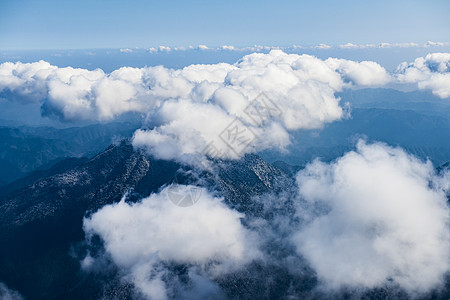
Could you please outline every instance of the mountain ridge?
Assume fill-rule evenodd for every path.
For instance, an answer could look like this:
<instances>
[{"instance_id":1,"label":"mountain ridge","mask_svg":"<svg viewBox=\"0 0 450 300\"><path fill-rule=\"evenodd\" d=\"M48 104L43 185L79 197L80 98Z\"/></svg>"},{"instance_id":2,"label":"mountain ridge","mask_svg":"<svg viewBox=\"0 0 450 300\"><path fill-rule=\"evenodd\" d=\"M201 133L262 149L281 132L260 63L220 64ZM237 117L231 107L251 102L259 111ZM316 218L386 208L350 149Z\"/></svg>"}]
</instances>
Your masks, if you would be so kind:
<instances>
[{"instance_id":1,"label":"mountain ridge","mask_svg":"<svg viewBox=\"0 0 450 300\"><path fill-rule=\"evenodd\" d=\"M99 154L67 171L39 179L30 185L6 196L0 201L0 241L4 246L0 251L0 280L32 299L48 299L59 298L68 290L72 290L72 296L81 295L83 289L91 289L92 293L98 295L102 292L100 286L87 284L89 276L80 271L79 258L69 255L71 251L84 243L83 218L99 209L105 205L118 202L127 191L130 196L127 201L137 201L171 183L181 170L182 173L190 169L175 162L157 160L136 149L127 140L115 145L112 145ZM262 205L252 203L252 196L265 193L275 189L282 190L283 180L291 180L284 172L264 161L256 155L248 155L240 161L220 161L218 175L204 174L206 183L225 197L225 201L231 206L240 211L253 211L256 216L263 213Z\"/></svg>"}]
</instances>

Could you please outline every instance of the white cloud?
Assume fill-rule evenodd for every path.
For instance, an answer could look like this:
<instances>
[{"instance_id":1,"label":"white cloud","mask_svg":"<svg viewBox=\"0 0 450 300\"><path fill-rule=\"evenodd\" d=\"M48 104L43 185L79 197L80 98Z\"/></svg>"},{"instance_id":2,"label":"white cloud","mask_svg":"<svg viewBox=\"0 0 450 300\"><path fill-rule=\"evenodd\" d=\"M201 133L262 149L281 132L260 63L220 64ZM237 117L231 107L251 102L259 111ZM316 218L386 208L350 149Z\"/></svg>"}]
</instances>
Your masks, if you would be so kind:
<instances>
[{"instance_id":1,"label":"white cloud","mask_svg":"<svg viewBox=\"0 0 450 300\"><path fill-rule=\"evenodd\" d=\"M198 48L200 50L209 50L210 48L205 45L198 45L197 49Z\"/></svg>"},{"instance_id":2,"label":"white cloud","mask_svg":"<svg viewBox=\"0 0 450 300\"><path fill-rule=\"evenodd\" d=\"M385 69L373 62L356 62L340 59L322 60L310 55L287 54L279 50L272 50L269 54L256 53L245 56L236 64L191 65L181 69L168 69L161 66L140 68L123 67L108 74L99 69L91 71L83 69L59 68L42 61L30 64L8 63L0 65L0 90L7 90L41 103L43 112L47 115L55 115L64 120L110 120L124 113L135 112L147 115L147 124L151 131L138 131L135 136L135 144L145 148L160 158L177 159L186 154L199 154L212 142L218 149L221 157L236 158L246 153L272 148L284 149L289 143L289 131L308 128L317 128L341 118L343 111L333 93L354 85L380 85L388 79ZM237 117L250 135L265 138L257 139L244 149L230 148L220 135ZM246 114L246 107L262 93L267 97L279 113L269 118L261 125Z\"/></svg>"},{"instance_id":3,"label":"white cloud","mask_svg":"<svg viewBox=\"0 0 450 300\"><path fill-rule=\"evenodd\" d=\"M348 43L346 44L342 44L338 46L339 48L346 49L356 49L360 48L360 46L352 43Z\"/></svg>"},{"instance_id":4,"label":"white cloud","mask_svg":"<svg viewBox=\"0 0 450 300\"><path fill-rule=\"evenodd\" d=\"M316 46L315 47L315 48L320 49L329 49L333 48L329 45L325 44L321 43L323 44L320 44Z\"/></svg>"},{"instance_id":5,"label":"white cloud","mask_svg":"<svg viewBox=\"0 0 450 300\"><path fill-rule=\"evenodd\" d=\"M391 148L383 144L369 144L359 142L356 151L348 153L334 162L328 164L317 161L313 162L297 175L297 181L301 197L307 202L299 205L299 215L304 217L311 214L308 207L320 207L322 212L313 217L294 235L293 240L299 252L308 260L322 282L332 289L337 289L345 286L352 288L371 288L387 284L391 280L412 294L426 292L443 283L444 274L449 271L450 255L449 210L445 193L439 187L440 178L435 174L431 163L419 161L398 148Z\"/></svg>"},{"instance_id":6,"label":"white cloud","mask_svg":"<svg viewBox=\"0 0 450 300\"><path fill-rule=\"evenodd\" d=\"M322 43L318 45L305 46L295 45L282 47L276 46L266 46L258 45L243 47L237 47L230 45L225 45L218 47L212 47L205 45L199 45L195 47L191 46L183 46L171 47L161 46L158 48L153 47L149 49L150 53L168 51L183 51L196 49L201 50L211 50L251 52L264 52L277 49L287 51L293 51L301 49L316 49L320 50L341 49L361 49L374 48L381 49L404 48L413 48L411 47L421 48L442 47L450 45L450 42L438 42L428 41L427 43L421 44L414 42L393 43L383 42L376 44L358 44L349 42L344 44L332 45ZM126 51L129 49L121 49Z\"/></svg>"},{"instance_id":7,"label":"white cloud","mask_svg":"<svg viewBox=\"0 0 450 300\"><path fill-rule=\"evenodd\" d=\"M43 105L44 112L48 114L54 114L65 120L78 120L88 119L109 120L123 113L133 111L141 111L153 106L152 99L148 96L152 93L144 86L142 81L144 76L152 76L141 69L129 68L122 68L113 72L108 75L101 70L87 71L89 70L66 68L60 68L48 77L46 83L48 90L48 94Z\"/></svg>"},{"instance_id":8,"label":"white cloud","mask_svg":"<svg viewBox=\"0 0 450 300\"><path fill-rule=\"evenodd\" d=\"M320 44L316 46L312 46L309 48L322 49L326 49L336 48L345 49L359 49L374 48L383 49L400 48L423 47L421 48L432 47L437 47L448 46L450 43L446 42L432 42L430 41L424 44L419 44L414 42L400 43L394 43L382 42L378 44L359 44L349 43L337 45L337 47L324 44ZM295 45L291 48L295 49Z\"/></svg>"},{"instance_id":9,"label":"white cloud","mask_svg":"<svg viewBox=\"0 0 450 300\"><path fill-rule=\"evenodd\" d=\"M344 83L340 75L325 62L310 55L289 55L279 51L273 51L268 54L254 54L246 56L234 66L229 65L202 67L203 71L199 71L197 66L192 66L182 71L184 75L199 82L184 99L166 101L152 113L157 116L159 126L150 131L138 131L134 138L134 145L148 149L150 153L166 159L178 159L185 154L195 155L202 152L211 142L220 153L219 157L236 158L246 153L271 148L283 148L289 144L288 131L303 128L316 128L340 118L343 113L338 100L334 96L334 92L342 89ZM262 91L283 112L263 124L255 124L245 113L245 109ZM237 118L242 121L243 128L258 138L241 152L227 145L220 134ZM215 80L204 81L208 76ZM203 72L204 77L197 78ZM210 77L214 71L215 77Z\"/></svg>"},{"instance_id":10,"label":"white cloud","mask_svg":"<svg viewBox=\"0 0 450 300\"><path fill-rule=\"evenodd\" d=\"M397 69L397 81L404 83L416 83L419 89L427 89L432 91L432 93L442 98L446 98L450 96L450 53L433 53L423 57L417 58L414 62L410 63L403 62Z\"/></svg>"},{"instance_id":11,"label":"white cloud","mask_svg":"<svg viewBox=\"0 0 450 300\"><path fill-rule=\"evenodd\" d=\"M438 47L442 46L446 46L450 44L450 43L446 42L437 42L429 41L424 45L427 47L433 47L437 46Z\"/></svg>"},{"instance_id":12,"label":"white cloud","mask_svg":"<svg viewBox=\"0 0 450 300\"><path fill-rule=\"evenodd\" d=\"M47 96L47 92L46 81L48 77L56 71L58 67L50 65L50 63L41 60L41 61L29 64L30 63L23 63L19 62L15 63L7 62L0 65L0 91L8 90L13 93L17 97L24 98L24 101L39 101Z\"/></svg>"},{"instance_id":13,"label":"white cloud","mask_svg":"<svg viewBox=\"0 0 450 300\"><path fill-rule=\"evenodd\" d=\"M172 49L170 47L166 46L159 46L158 49L160 52L170 52Z\"/></svg>"},{"instance_id":14,"label":"white cloud","mask_svg":"<svg viewBox=\"0 0 450 300\"><path fill-rule=\"evenodd\" d=\"M163 275L169 271L163 266L169 264L189 264L191 276L194 280L206 282L216 277L234 270L244 268L247 263L260 256L257 244L251 232L244 228L240 221L243 215L227 207L220 198L216 198L209 194L207 190L202 189L200 198L194 207L180 207L173 204L168 198L171 186L160 192L142 200L138 203L130 204L123 202L105 206L90 217L84 220L84 230L88 236L95 234L100 236L104 242L105 248L116 265L126 272L126 279L131 280L144 295L152 299L165 299L170 292L171 284L163 279ZM189 193L190 186L178 186L178 192L182 194Z\"/></svg>"},{"instance_id":15,"label":"white cloud","mask_svg":"<svg viewBox=\"0 0 450 300\"><path fill-rule=\"evenodd\" d=\"M221 46L222 51L223 50L227 50L232 51L237 49L233 46L231 45L225 45Z\"/></svg>"},{"instance_id":16,"label":"white cloud","mask_svg":"<svg viewBox=\"0 0 450 300\"><path fill-rule=\"evenodd\" d=\"M396 47L401 48L418 47L420 46L419 44L412 42L408 43L396 43L392 46Z\"/></svg>"},{"instance_id":17,"label":"white cloud","mask_svg":"<svg viewBox=\"0 0 450 300\"><path fill-rule=\"evenodd\" d=\"M375 44L356 44L350 43L338 45L338 48L345 49L358 49L377 48L399 48L420 47L426 47L426 45L421 45L413 42L407 43L389 43L383 42L377 45Z\"/></svg>"},{"instance_id":18,"label":"white cloud","mask_svg":"<svg viewBox=\"0 0 450 300\"><path fill-rule=\"evenodd\" d=\"M379 44L378 47L381 48L391 48L393 45L391 43L385 42L383 42Z\"/></svg>"},{"instance_id":19,"label":"white cloud","mask_svg":"<svg viewBox=\"0 0 450 300\"><path fill-rule=\"evenodd\" d=\"M369 86L384 85L390 82L391 78L385 69L378 64L372 61L367 61L357 62L349 60L339 59L333 58L329 58L326 62L335 69L338 73L342 74L343 78L350 81L355 85L364 86Z\"/></svg>"},{"instance_id":20,"label":"white cloud","mask_svg":"<svg viewBox=\"0 0 450 300\"><path fill-rule=\"evenodd\" d=\"M129 48L126 48L118 50L122 53L132 53L133 51L133 50Z\"/></svg>"}]
</instances>

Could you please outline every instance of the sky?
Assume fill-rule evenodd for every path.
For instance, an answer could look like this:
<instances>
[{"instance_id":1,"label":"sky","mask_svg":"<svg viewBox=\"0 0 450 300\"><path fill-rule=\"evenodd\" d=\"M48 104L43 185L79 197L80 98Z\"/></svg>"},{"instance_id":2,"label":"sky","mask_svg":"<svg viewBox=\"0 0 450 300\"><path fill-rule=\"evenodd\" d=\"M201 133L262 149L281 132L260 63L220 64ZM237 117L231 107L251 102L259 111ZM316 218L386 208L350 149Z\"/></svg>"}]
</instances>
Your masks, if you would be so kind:
<instances>
[{"instance_id":1,"label":"sky","mask_svg":"<svg viewBox=\"0 0 450 300\"><path fill-rule=\"evenodd\" d=\"M328 0L310 1L254 1L181 1L177 0L163 1L145 1L141 0L121 1L116 0L104 1L81 0L77 1L53 0L32 1L28 0L1 0L0 5L0 50L72 49L139 47L205 45L211 46L232 45L239 47L257 45L286 46L290 45L339 44L350 42L358 44L388 42L392 43L411 42L423 43L430 40L449 42L450 22L450 2L445 0L424 1L410 0L391 1L387 0L375 1L332 1Z\"/></svg>"}]
</instances>

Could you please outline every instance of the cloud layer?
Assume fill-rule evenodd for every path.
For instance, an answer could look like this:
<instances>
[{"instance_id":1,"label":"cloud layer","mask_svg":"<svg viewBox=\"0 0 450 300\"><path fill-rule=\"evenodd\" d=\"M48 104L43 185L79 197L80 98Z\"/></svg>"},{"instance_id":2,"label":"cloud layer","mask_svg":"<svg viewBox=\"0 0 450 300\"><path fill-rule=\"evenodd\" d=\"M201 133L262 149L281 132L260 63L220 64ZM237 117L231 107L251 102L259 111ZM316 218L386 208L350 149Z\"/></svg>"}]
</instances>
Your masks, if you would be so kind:
<instances>
[{"instance_id":1,"label":"cloud layer","mask_svg":"<svg viewBox=\"0 0 450 300\"><path fill-rule=\"evenodd\" d=\"M295 234L293 240L297 247L298 252L306 257L316 271L319 278L328 288L337 289L343 287L360 288L370 288L382 286L391 281L411 293L427 291L443 283L443 276L450 268L450 254L449 209L444 191L439 188L441 178L436 175L431 163L422 162L398 148L391 148L383 144L367 144L359 141L357 150L346 154L334 162L328 164L317 161L313 162L297 175L300 197L306 201L307 205L300 206L299 214L307 217L310 221ZM312 217L305 207L320 207L320 214Z\"/></svg>"},{"instance_id":2,"label":"cloud layer","mask_svg":"<svg viewBox=\"0 0 450 300\"><path fill-rule=\"evenodd\" d=\"M194 284L206 284L210 279L225 273L244 267L246 263L259 256L254 237L240 222L243 215L229 208L223 203L221 198L215 198L206 191L202 189L200 198L194 207L180 207L173 204L169 199L172 186L134 204L128 204L123 200L116 204L106 206L83 221L85 232L89 235L98 234L105 243L105 249L116 265L125 271L127 279L132 281L139 290L147 297L154 299L165 299L173 292L169 288L175 283L164 281L165 276L168 271L165 266L172 264L184 264L191 265L190 277ZM176 191L182 195L190 192L191 186L178 186ZM215 286L210 282L210 287Z\"/></svg>"},{"instance_id":3,"label":"cloud layer","mask_svg":"<svg viewBox=\"0 0 450 300\"><path fill-rule=\"evenodd\" d=\"M193 65L177 70L162 67L130 68L121 68L107 75L100 69L92 71L81 69L55 67L44 61L33 63L5 63L0 66L0 91L13 94L22 101L41 102L44 115L54 115L63 120L110 120L124 113L135 112L147 115L147 130L138 131L135 136L135 145L149 149L154 155L164 158L176 159L181 155L201 153L211 142L219 151L219 157L234 158L246 153L273 147L284 148L289 142L288 131L304 128L316 128L341 118L343 111L334 93L352 85L378 85L384 83L388 76L382 67L372 62L353 62L341 59L322 60L309 55L287 54L279 50L274 50L267 54L253 54L245 56L236 64ZM220 135L235 119L239 119L239 125L243 125L256 141L243 151L230 148ZM256 120L245 110L261 93L278 112L265 120ZM264 135L264 140L255 138Z\"/></svg>"},{"instance_id":4,"label":"cloud layer","mask_svg":"<svg viewBox=\"0 0 450 300\"><path fill-rule=\"evenodd\" d=\"M383 42L376 44L359 44L349 43L337 45L329 45L322 43L318 45L296 45L284 47L276 46L268 46L258 45L243 47L237 47L230 45L225 45L218 47L209 47L205 45L191 46L170 47L166 46L152 47L147 50L151 53L157 53L175 51L197 50L222 51L220 50L246 52L255 52L275 50L282 50L287 52L302 49L317 49L321 50L338 49L379 49L402 48L420 48L441 47L450 45L448 42L440 42L428 41L427 43L421 44L413 42L405 43L393 43ZM132 49L120 49L120 52L128 52Z\"/></svg>"},{"instance_id":5,"label":"cloud layer","mask_svg":"<svg viewBox=\"0 0 450 300\"><path fill-rule=\"evenodd\" d=\"M322 60L310 55L287 54L279 50L273 50L266 54L256 53L245 56L235 64L190 65L182 69L169 69L161 66L138 68L123 67L108 74L99 69L91 70L55 67L44 61L33 63L4 63L0 65L0 95L12 101L28 101L40 103L43 114L47 116L55 116L65 121L92 120L107 121L127 113L137 113L146 117L142 128L134 134L134 145L143 148L156 157L190 163L197 157L211 156L223 158L238 158L247 153L261 151L269 148L284 149L290 142L290 132L300 129L320 128L325 124L343 118L345 111L334 93L354 87L384 86L390 83L416 83L420 89L429 89L442 98L450 96L449 53L435 53L400 66L395 74L388 74L384 68L372 61L355 62L350 60L331 58Z\"/></svg>"}]
</instances>

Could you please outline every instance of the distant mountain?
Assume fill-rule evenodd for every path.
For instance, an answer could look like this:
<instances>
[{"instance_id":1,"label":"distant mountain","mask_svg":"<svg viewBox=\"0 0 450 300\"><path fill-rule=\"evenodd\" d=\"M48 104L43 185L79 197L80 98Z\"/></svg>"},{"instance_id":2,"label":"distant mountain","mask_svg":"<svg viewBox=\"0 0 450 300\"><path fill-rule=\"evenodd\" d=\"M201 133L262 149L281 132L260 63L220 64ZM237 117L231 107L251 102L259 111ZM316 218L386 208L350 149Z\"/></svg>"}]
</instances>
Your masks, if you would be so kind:
<instances>
[{"instance_id":1,"label":"distant mountain","mask_svg":"<svg viewBox=\"0 0 450 300\"><path fill-rule=\"evenodd\" d=\"M399 146L411 153L423 159L429 159L438 165L450 159L450 113L447 117L429 115L410 110L405 110L374 108L354 108L350 118L326 125L323 129L298 131L293 133L293 143L287 148L288 152L282 153L275 151L266 151L260 154L265 160L270 161L282 160L292 165L299 164L306 164L316 158L320 158L326 161L332 160L352 149L359 138L363 138L369 141L381 141L393 146Z\"/></svg>"},{"instance_id":2,"label":"distant mountain","mask_svg":"<svg viewBox=\"0 0 450 300\"><path fill-rule=\"evenodd\" d=\"M54 175L59 174L74 168L88 161L88 158L82 157L80 158L63 158L48 169L38 170L35 171L26 176L0 188L0 197L4 197L12 193L28 186L32 184L42 178L49 177ZM45 168L44 166L40 168Z\"/></svg>"},{"instance_id":3,"label":"distant mountain","mask_svg":"<svg viewBox=\"0 0 450 300\"><path fill-rule=\"evenodd\" d=\"M62 129L57 129L49 127L0 127L0 185L4 185L24 176L37 169L47 169L62 159L68 157L79 157L83 156L90 157L105 149L113 140L131 136L135 129L139 127L136 123L110 123Z\"/></svg>"},{"instance_id":4,"label":"distant mountain","mask_svg":"<svg viewBox=\"0 0 450 300\"><path fill-rule=\"evenodd\" d=\"M442 99L434 95L429 91L420 91L416 90L407 92L393 89L381 88L367 88L358 90L348 89L344 91L336 94L336 96L341 98L341 102L349 102L352 108L374 108L416 111L425 114L447 116L450 111L450 99Z\"/></svg>"},{"instance_id":5,"label":"distant mountain","mask_svg":"<svg viewBox=\"0 0 450 300\"><path fill-rule=\"evenodd\" d=\"M23 124L21 124L21 123L17 121L4 119L0 119L0 126L3 127L17 127Z\"/></svg>"},{"instance_id":6,"label":"distant mountain","mask_svg":"<svg viewBox=\"0 0 450 300\"><path fill-rule=\"evenodd\" d=\"M0 280L30 299L96 299L105 293L117 294L122 289L127 289L120 282L113 286L107 285L113 278L85 274L80 271L79 260L74 253L83 245L84 237L82 226L83 217L90 212L94 212L105 205L119 201L124 193L132 189L132 194L129 201L133 201L157 191L164 185L173 182L176 177L179 184L191 180L183 175L187 169L174 162L153 159L138 151L134 151L132 146L126 142L111 147L86 162L82 162L71 170L41 178L20 190L10 192L0 201ZM206 172L202 174L205 183L222 194L229 205L250 215L262 215L268 213L263 211L262 206L253 200L252 196L264 194L270 191L284 191L286 185L292 186L293 181L285 172L269 164L256 155L249 155L239 161L216 161L218 177ZM258 285L248 280L247 275L240 274L241 278L232 280L241 282L243 289L255 289L254 293L258 294ZM235 291L233 283L228 281L223 283L224 287ZM32 182L30 177L26 183Z\"/></svg>"},{"instance_id":7,"label":"distant mountain","mask_svg":"<svg viewBox=\"0 0 450 300\"><path fill-rule=\"evenodd\" d=\"M281 160L293 165L304 165L316 158L330 161L342 155L353 148L358 138L365 138L371 141L379 141L387 143L393 146L400 146L409 152L423 159L429 159L437 165L450 160L450 99L441 99L425 91L404 92L391 89L368 89L354 90L350 89L336 95L341 98L341 103L349 102L351 106L351 117L325 125L324 128L313 130L302 130L292 133L292 144L282 153L275 151L264 151L261 155L264 159L271 162Z\"/></svg>"}]
</instances>

